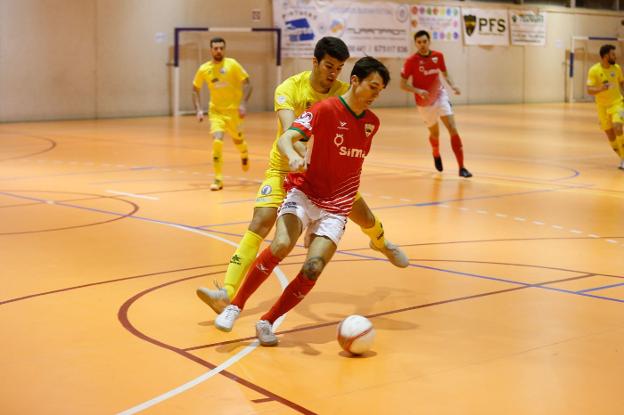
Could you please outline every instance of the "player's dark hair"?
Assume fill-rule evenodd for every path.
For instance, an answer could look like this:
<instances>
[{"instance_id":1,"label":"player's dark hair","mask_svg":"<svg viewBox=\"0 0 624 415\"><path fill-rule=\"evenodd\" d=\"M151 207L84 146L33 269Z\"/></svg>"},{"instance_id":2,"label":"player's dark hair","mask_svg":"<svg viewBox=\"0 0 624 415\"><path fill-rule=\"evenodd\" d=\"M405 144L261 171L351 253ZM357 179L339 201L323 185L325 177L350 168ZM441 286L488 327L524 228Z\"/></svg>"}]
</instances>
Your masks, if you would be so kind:
<instances>
[{"instance_id":1,"label":"player's dark hair","mask_svg":"<svg viewBox=\"0 0 624 415\"><path fill-rule=\"evenodd\" d=\"M600 53L600 57L602 58L610 53L611 50L615 50L617 48L613 45L609 44L604 44L606 45L601 46L599 53Z\"/></svg>"},{"instance_id":2,"label":"player's dark hair","mask_svg":"<svg viewBox=\"0 0 624 415\"><path fill-rule=\"evenodd\" d=\"M215 43L223 43L225 47L226 42L225 41L222 37L215 37L210 40L210 45L211 49L213 45Z\"/></svg>"},{"instance_id":3,"label":"player's dark hair","mask_svg":"<svg viewBox=\"0 0 624 415\"><path fill-rule=\"evenodd\" d=\"M326 55L328 55L342 62L346 61L350 56L349 51L347 45L340 39L335 37L327 36L320 39L316 44L314 52L314 56L319 63Z\"/></svg>"},{"instance_id":4,"label":"player's dark hair","mask_svg":"<svg viewBox=\"0 0 624 415\"><path fill-rule=\"evenodd\" d=\"M360 81L368 77L372 73L377 72L381 77L384 83L384 87L386 87L390 80L390 76L389 72L387 68L383 63L372 57L368 56L359 59L355 64L350 76L356 75Z\"/></svg>"},{"instance_id":5,"label":"player's dark hair","mask_svg":"<svg viewBox=\"0 0 624 415\"><path fill-rule=\"evenodd\" d=\"M414 35L414 41L418 38L422 36L426 36L430 41L430 34L425 30L418 30Z\"/></svg>"}]
</instances>

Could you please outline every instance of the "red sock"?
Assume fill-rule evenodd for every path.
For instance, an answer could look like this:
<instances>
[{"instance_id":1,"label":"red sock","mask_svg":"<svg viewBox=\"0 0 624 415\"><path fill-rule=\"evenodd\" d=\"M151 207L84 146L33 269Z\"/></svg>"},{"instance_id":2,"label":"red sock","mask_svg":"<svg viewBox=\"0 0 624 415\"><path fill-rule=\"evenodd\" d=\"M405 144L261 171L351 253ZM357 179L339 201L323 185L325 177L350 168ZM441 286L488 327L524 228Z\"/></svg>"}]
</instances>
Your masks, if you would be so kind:
<instances>
[{"instance_id":1,"label":"red sock","mask_svg":"<svg viewBox=\"0 0 624 415\"><path fill-rule=\"evenodd\" d=\"M261 253L252 264L242 285L231 303L242 310L247 300L268 277L276 266L280 263L280 259L272 254L269 246L261 252Z\"/></svg>"},{"instance_id":2,"label":"red sock","mask_svg":"<svg viewBox=\"0 0 624 415\"><path fill-rule=\"evenodd\" d=\"M459 168L460 168L464 167L463 160L464 159L463 155L462 142L458 134L456 134L451 136L451 145L459 166Z\"/></svg>"},{"instance_id":3,"label":"red sock","mask_svg":"<svg viewBox=\"0 0 624 415\"><path fill-rule=\"evenodd\" d=\"M435 137L431 136L429 138L430 145L431 144L433 155L435 157L440 157L439 142L439 137Z\"/></svg>"},{"instance_id":4,"label":"red sock","mask_svg":"<svg viewBox=\"0 0 624 415\"><path fill-rule=\"evenodd\" d=\"M278 300L266 314L261 317L261 320L267 320L272 324L281 316L296 306L310 291L314 286L317 280L309 280L301 271L297 276L286 288Z\"/></svg>"}]
</instances>

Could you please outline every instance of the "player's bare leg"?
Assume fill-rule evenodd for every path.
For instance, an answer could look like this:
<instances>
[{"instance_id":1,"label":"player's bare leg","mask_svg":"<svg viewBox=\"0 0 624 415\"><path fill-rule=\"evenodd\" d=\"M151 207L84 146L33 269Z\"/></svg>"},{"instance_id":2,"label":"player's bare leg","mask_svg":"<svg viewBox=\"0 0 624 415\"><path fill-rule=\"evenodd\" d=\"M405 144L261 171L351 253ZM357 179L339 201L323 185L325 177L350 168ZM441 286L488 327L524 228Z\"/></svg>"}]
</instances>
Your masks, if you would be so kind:
<instances>
[{"instance_id":1,"label":"player's bare leg","mask_svg":"<svg viewBox=\"0 0 624 415\"><path fill-rule=\"evenodd\" d=\"M403 268L409 266L409 260L404 252L396 245L385 239L385 236L382 223L374 214L370 209L362 197L358 194L354 202L352 210L348 218L360 226L361 230L369 237L371 249L378 251L384 254L393 265Z\"/></svg>"}]
</instances>

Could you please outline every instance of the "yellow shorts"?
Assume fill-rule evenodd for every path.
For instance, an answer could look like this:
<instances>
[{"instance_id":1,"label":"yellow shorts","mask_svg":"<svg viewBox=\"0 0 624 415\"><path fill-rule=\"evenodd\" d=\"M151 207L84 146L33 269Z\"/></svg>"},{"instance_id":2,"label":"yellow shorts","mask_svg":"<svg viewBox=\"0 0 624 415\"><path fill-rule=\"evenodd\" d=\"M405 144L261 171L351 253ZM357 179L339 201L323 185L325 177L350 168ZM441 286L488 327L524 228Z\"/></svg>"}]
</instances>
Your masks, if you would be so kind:
<instances>
[{"instance_id":1,"label":"yellow shorts","mask_svg":"<svg viewBox=\"0 0 624 415\"><path fill-rule=\"evenodd\" d=\"M284 188L284 183L287 173L271 169L268 169L265 173L265 179L260 186L257 193L254 207L260 207L279 208L286 196L286 192ZM361 196L358 190L354 200L356 201L361 198Z\"/></svg>"},{"instance_id":2,"label":"yellow shorts","mask_svg":"<svg viewBox=\"0 0 624 415\"><path fill-rule=\"evenodd\" d=\"M272 169L268 169L265 174L265 179L259 187L256 197L255 207L265 207L278 208L284 199L286 194L284 188L284 180L286 176L286 173L280 172Z\"/></svg>"},{"instance_id":3,"label":"yellow shorts","mask_svg":"<svg viewBox=\"0 0 624 415\"><path fill-rule=\"evenodd\" d=\"M230 111L219 111L211 109L209 113L210 133L213 134L216 132L225 132L232 137L237 139L242 136L242 120L239 115L238 110Z\"/></svg>"},{"instance_id":4,"label":"yellow shorts","mask_svg":"<svg viewBox=\"0 0 624 415\"><path fill-rule=\"evenodd\" d=\"M624 124L624 102L621 101L613 105L607 106L597 105L598 115L600 122L601 128L604 130L609 130L613 128L613 124L616 123Z\"/></svg>"}]
</instances>

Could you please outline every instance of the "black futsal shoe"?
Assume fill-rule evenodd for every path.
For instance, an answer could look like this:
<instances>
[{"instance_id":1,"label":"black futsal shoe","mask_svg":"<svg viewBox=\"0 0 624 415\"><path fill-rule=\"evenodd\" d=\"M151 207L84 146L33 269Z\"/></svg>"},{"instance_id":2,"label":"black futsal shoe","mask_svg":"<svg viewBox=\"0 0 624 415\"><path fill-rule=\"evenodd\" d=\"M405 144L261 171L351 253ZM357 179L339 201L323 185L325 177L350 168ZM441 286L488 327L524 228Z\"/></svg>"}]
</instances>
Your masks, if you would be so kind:
<instances>
[{"instance_id":1,"label":"black futsal shoe","mask_svg":"<svg viewBox=\"0 0 624 415\"><path fill-rule=\"evenodd\" d=\"M441 157L439 155L438 157L434 156L434 161L435 167L437 171L442 172L443 170L443 166Z\"/></svg>"},{"instance_id":2,"label":"black futsal shoe","mask_svg":"<svg viewBox=\"0 0 624 415\"><path fill-rule=\"evenodd\" d=\"M465 167L461 167L459 171L459 176L466 178L469 178L473 176Z\"/></svg>"}]
</instances>

